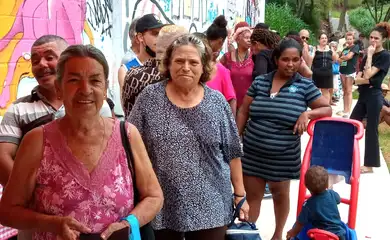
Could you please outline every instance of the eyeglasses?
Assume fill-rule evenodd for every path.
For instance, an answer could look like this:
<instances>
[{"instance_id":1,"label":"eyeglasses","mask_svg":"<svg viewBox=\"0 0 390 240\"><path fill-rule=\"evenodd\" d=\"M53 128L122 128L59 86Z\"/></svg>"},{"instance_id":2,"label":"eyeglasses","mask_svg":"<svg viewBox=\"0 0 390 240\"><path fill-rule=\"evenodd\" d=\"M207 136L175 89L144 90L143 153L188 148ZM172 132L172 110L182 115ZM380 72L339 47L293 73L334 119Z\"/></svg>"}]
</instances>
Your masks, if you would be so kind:
<instances>
[{"instance_id":1,"label":"eyeglasses","mask_svg":"<svg viewBox=\"0 0 390 240\"><path fill-rule=\"evenodd\" d=\"M309 40L311 38L303 36L300 38L303 40Z\"/></svg>"}]
</instances>

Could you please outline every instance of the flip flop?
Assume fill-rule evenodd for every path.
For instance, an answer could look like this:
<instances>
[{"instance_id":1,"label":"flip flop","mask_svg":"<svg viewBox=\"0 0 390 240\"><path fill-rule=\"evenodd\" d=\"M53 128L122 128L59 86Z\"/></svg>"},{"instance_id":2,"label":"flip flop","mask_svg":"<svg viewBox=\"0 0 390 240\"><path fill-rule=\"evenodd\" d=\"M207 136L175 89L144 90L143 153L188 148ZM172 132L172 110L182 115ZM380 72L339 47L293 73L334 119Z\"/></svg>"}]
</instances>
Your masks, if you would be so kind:
<instances>
[{"instance_id":1,"label":"flip flop","mask_svg":"<svg viewBox=\"0 0 390 240\"><path fill-rule=\"evenodd\" d=\"M361 167L360 169L360 173L363 174L369 173L373 173L373 169L371 169L373 168L369 169L365 167Z\"/></svg>"}]
</instances>

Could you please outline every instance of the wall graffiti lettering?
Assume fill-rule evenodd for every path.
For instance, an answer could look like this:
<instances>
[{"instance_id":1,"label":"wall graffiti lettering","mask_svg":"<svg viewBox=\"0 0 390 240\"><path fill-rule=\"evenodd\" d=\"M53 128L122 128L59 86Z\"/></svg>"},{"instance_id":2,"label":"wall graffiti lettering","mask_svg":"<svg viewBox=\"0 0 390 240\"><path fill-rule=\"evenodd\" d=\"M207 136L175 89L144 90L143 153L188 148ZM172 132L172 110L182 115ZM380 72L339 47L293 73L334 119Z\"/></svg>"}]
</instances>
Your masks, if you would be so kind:
<instances>
[{"instance_id":1,"label":"wall graffiti lettering","mask_svg":"<svg viewBox=\"0 0 390 240\"><path fill-rule=\"evenodd\" d=\"M112 25L112 13L113 11L112 0L103 0L103 2L100 0L90 0L87 4L90 10L88 14L87 20L93 30L97 32L100 32L101 35L105 35L111 37Z\"/></svg>"},{"instance_id":2,"label":"wall graffiti lettering","mask_svg":"<svg viewBox=\"0 0 390 240\"><path fill-rule=\"evenodd\" d=\"M204 32L217 15L225 13L232 23L238 19L248 17L252 23L256 20L256 3L260 0L228 0L229 3L217 0L2 0L1 5L0 17L2 21L0 28L0 117L4 114L8 106L18 98L30 93L31 89L37 84L31 72L30 51L31 45L36 39L45 34L54 34L64 37L71 44L89 43L94 45L104 52L110 65L110 86L115 85L116 79L115 73L120 55L126 53L131 47L128 35L128 31L130 24L134 18L142 16L148 13L154 13L166 23L183 25L187 27L190 32ZM122 31L114 31L115 21L121 21ZM114 10L120 8L122 15L113 17ZM114 47L114 39L124 39ZM120 36L114 35L120 32ZM115 105L120 106L120 102Z\"/></svg>"}]
</instances>

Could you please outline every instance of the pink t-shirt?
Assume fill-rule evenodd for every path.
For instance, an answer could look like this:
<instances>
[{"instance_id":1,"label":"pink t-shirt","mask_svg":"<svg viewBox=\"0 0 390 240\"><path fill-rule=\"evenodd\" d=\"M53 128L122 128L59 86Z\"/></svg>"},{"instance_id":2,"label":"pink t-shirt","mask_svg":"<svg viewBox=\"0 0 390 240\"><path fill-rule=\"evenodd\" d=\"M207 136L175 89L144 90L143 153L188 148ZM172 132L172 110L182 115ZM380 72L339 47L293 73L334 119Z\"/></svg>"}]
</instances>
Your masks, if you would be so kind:
<instances>
[{"instance_id":1,"label":"pink t-shirt","mask_svg":"<svg viewBox=\"0 0 390 240\"><path fill-rule=\"evenodd\" d=\"M230 75L230 71L221 64L217 62L216 67L217 65L217 71L215 75L211 80L206 83L207 86L222 93L228 102L229 101L233 99L236 99L236 96L234 88L231 79Z\"/></svg>"}]
</instances>

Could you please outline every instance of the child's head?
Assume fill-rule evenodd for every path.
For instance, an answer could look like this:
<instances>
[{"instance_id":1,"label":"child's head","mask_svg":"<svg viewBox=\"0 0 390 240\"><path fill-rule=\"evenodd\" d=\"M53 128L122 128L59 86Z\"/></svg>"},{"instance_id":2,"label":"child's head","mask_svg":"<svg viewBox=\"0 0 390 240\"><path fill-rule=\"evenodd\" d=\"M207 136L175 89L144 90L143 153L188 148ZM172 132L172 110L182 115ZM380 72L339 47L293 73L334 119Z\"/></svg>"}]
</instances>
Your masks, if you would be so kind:
<instances>
[{"instance_id":1,"label":"child's head","mask_svg":"<svg viewBox=\"0 0 390 240\"><path fill-rule=\"evenodd\" d=\"M326 190L328 186L328 173L323 167L319 166L311 166L306 173L305 178L305 184L307 188L311 193L313 195L319 194Z\"/></svg>"}]
</instances>

